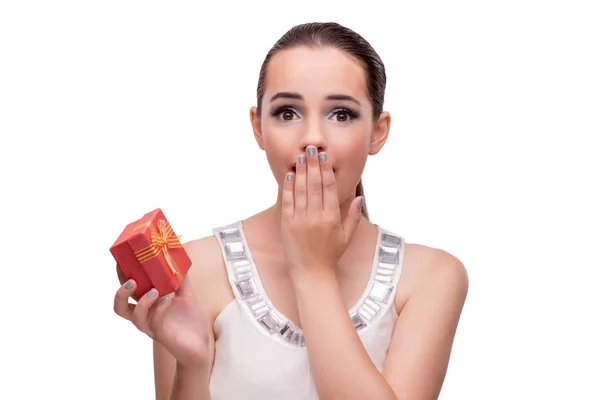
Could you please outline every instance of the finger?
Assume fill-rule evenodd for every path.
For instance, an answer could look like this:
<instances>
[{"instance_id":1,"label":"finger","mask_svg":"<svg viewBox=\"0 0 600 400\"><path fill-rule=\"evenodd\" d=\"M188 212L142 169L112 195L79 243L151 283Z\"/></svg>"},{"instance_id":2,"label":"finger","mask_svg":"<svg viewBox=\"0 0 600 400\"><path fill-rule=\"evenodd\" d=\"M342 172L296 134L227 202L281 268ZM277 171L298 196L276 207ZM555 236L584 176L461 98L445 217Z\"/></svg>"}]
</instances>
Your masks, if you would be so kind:
<instances>
[{"instance_id":1,"label":"finger","mask_svg":"<svg viewBox=\"0 0 600 400\"><path fill-rule=\"evenodd\" d=\"M296 167L296 171L294 185L294 216L306 216L306 207L307 203L306 194L307 190L306 185L306 160L307 158L305 154L301 154L298 159Z\"/></svg>"},{"instance_id":2,"label":"finger","mask_svg":"<svg viewBox=\"0 0 600 400\"><path fill-rule=\"evenodd\" d=\"M335 215L339 215L339 204L336 180L331 163L328 159L326 151L319 154L319 160L321 168L321 172L323 191L323 207L325 211L335 213Z\"/></svg>"},{"instance_id":3,"label":"finger","mask_svg":"<svg viewBox=\"0 0 600 400\"><path fill-rule=\"evenodd\" d=\"M141 331L147 334L151 337L153 336L148 321L148 314L150 309L157 299L158 297L158 291L153 288L144 295L139 301L133 311L132 321L137 328Z\"/></svg>"},{"instance_id":4,"label":"finger","mask_svg":"<svg viewBox=\"0 0 600 400\"><path fill-rule=\"evenodd\" d=\"M117 291L114 298L114 312L121 317L131 321L133 312L135 305L129 303L129 297L135 292L136 284L135 280L127 280Z\"/></svg>"},{"instance_id":5,"label":"finger","mask_svg":"<svg viewBox=\"0 0 600 400\"><path fill-rule=\"evenodd\" d=\"M122 286L128 279L127 277L120 266L117 263L116 266L116 270L119 281Z\"/></svg>"},{"instance_id":6,"label":"finger","mask_svg":"<svg viewBox=\"0 0 600 400\"><path fill-rule=\"evenodd\" d=\"M316 214L314 213L321 214L323 210L323 191L320 165L316 146L308 146L307 151L307 203L307 213Z\"/></svg>"},{"instance_id":7,"label":"finger","mask_svg":"<svg viewBox=\"0 0 600 400\"><path fill-rule=\"evenodd\" d=\"M343 222L342 226L346 243L349 243L357 228L362 218L361 209L365 201L363 195L354 199L350 206L348 213L345 220Z\"/></svg>"},{"instance_id":8,"label":"finger","mask_svg":"<svg viewBox=\"0 0 600 400\"><path fill-rule=\"evenodd\" d=\"M195 296L195 293L193 289L193 285L191 284L191 280L189 277L189 272L188 270L188 274L185 275L178 288L174 294L175 296L182 297ZM168 295L170 296L168 297L174 297L172 296Z\"/></svg>"},{"instance_id":9,"label":"finger","mask_svg":"<svg viewBox=\"0 0 600 400\"><path fill-rule=\"evenodd\" d=\"M162 327L164 318L165 312L169 305L171 301L168 296L164 296L157 302L157 306L154 309L153 315L151 321L150 326L153 332L160 332Z\"/></svg>"},{"instance_id":10,"label":"finger","mask_svg":"<svg viewBox=\"0 0 600 400\"><path fill-rule=\"evenodd\" d=\"M285 178L282 191L282 215L283 219L289 221L293 219L294 213L294 175L292 172L288 172Z\"/></svg>"}]
</instances>

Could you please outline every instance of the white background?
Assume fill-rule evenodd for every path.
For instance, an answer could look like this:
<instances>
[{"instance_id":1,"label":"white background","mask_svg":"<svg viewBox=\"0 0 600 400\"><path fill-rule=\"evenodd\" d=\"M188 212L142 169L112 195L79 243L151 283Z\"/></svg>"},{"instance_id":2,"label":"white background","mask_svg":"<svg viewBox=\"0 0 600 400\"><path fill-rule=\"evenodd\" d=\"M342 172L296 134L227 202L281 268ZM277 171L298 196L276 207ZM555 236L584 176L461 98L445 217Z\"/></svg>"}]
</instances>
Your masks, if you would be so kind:
<instances>
[{"instance_id":1,"label":"white background","mask_svg":"<svg viewBox=\"0 0 600 400\"><path fill-rule=\"evenodd\" d=\"M277 189L263 154L255 144L248 119L261 62L271 45L290 27L301 22L333 20L353 28L368 39L384 59L389 79L385 108L393 114L391 138L382 152L368 161L364 179L372 220L414 242L442 248L458 256L468 268L471 284L441 399L600 399L598 327L599 210L600 58L600 14L595 1L433 1L393 2L267 2L224 3L123 1L4 1L0 6L0 125L2 293L0 399L153 399L151 341L112 312L113 295L118 286L109 247L127 223L160 206L185 241L208 235L211 228L246 217L272 204Z\"/></svg>"}]
</instances>

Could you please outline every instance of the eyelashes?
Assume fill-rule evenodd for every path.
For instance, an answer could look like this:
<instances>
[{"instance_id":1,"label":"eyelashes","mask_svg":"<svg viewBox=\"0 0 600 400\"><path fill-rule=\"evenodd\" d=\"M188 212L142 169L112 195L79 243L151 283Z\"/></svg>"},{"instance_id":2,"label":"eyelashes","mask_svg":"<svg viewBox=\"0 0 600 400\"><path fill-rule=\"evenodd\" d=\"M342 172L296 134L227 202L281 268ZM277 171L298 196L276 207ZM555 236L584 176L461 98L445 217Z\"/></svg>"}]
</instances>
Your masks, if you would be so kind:
<instances>
[{"instance_id":1,"label":"eyelashes","mask_svg":"<svg viewBox=\"0 0 600 400\"><path fill-rule=\"evenodd\" d=\"M356 119L359 118L359 113L351 109L344 107L340 108L338 108L331 112L333 113L330 114L337 115L342 114L346 114L352 118L352 119Z\"/></svg>"},{"instance_id":2,"label":"eyelashes","mask_svg":"<svg viewBox=\"0 0 600 400\"><path fill-rule=\"evenodd\" d=\"M290 113L296 115L298 115L298 113L296 109L294 107L285 105L287 106L281 106L275 109L271 112L271 116L279 116L285 112Z\"/></svg>"},{"instance_id":3,"label":"eyelashes","mask_svg":"<svg viewBox=\"0 0 600 400\"><path fill-rule=\"evenodd\" d=\"M292 121L294 117L299 117L300 115L299 111L294 107L290 105L285 105L278 107L271 111L271 116L276 117L281 121L286 122ZM357 111L347 107L343 106L341 107L336 107L328 114L327 118L333 117L346 116L341 120L337 119L337 122L346 123L352 120L357 119L361 116ZM286 118L282 118L283 114L286 114Z\"/></svg>"}]
</instances>

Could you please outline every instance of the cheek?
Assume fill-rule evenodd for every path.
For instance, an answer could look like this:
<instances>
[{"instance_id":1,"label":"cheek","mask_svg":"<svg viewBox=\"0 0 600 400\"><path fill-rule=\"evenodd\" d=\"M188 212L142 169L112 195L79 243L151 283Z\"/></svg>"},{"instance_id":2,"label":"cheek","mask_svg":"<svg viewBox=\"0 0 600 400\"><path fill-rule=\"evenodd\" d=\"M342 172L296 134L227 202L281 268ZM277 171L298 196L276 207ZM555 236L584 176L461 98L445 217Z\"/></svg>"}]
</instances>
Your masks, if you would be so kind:
<instances>
[{"instance_id":1,"label":"cheek","mask_svg":"<svg viewBox=\"0 0 600 400\"><path fill-rule=\"evenodd\" d=\"M290 149L293 148L293 143L290 139L292 135L284 135L271 131L266 131L264 134L264 139L263 144L265 153L271 169L287 168L292 161L290 153Z\"/></svg>"},{"instance_id":2,"label":"cheek","mask_svg":"<svg viewBox=\"0 0 600 400\"><path fill-rule=\"evenodd\" d=\"M330 143L332 150L336 152L336 157L340 163L340 168L342 166L351 170L361 170L364 166L368 155L370 144L368 136L361 131L357 132L353 132L348 135L338 135L335 140Z\"/></svg>"},{"instance_id":3,"label":"cheek","mask_svg":"<svg viewBox=\"0 0 600 400\"><path fill-rule=\"evenodd\" d=\"M361 178L368 156L369 146L369 141L364 139L363 135L359 134L350 140L339 141L336 145L335 149L338 162L338 170L336 178L338 185L338 189L340 198L344 198L349 195L354 193L355 188Z\"/></svg>"}]
</instances>

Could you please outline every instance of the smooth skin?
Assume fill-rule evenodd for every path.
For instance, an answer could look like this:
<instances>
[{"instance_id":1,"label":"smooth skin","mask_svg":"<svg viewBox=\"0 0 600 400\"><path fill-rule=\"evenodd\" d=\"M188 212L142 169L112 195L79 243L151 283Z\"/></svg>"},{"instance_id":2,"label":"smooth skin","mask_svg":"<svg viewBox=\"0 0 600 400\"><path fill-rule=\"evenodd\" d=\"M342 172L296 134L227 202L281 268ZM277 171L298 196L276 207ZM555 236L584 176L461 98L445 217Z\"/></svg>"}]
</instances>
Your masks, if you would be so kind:
<instances>
[{"instance_id":1,"label":"smooth skin","mask_svg":"<svg viewBox=\"0 0 600 400\"><path fill-rule=\"evenodd\" d=\"M394 306L399 314L383 372L379 372L370 360L348 315L348 310L361 295L368 281L378 233L377 227L361 216L354 190L364 168L367 156L378 153L386 142L390 125L390 115L385 111L374 121L363 68L337 49L297 48L280 52L271 60L261 115L253 106L250 116L257 144L264 151L280 188L276 204L244 221L244 230L264 287L277 309L303 329L318 394L321 399L399 399L422 400L436 399L442 387L456 330L468 290L468 279L464 266L456 257L442 250L411 243L406 244L401 280L398 285ZM158 296L144 296L135 306L127 303L135 288L122 286L115 295L115 313L133 322L138 329L154 339L155 384L157 400L209 399L209 379L214 357L215 337L212 326L218 315L234 298L218 242L211 236L184 244L193 263L179 290L164 303Z\"/></svg>"}]
</instances>

